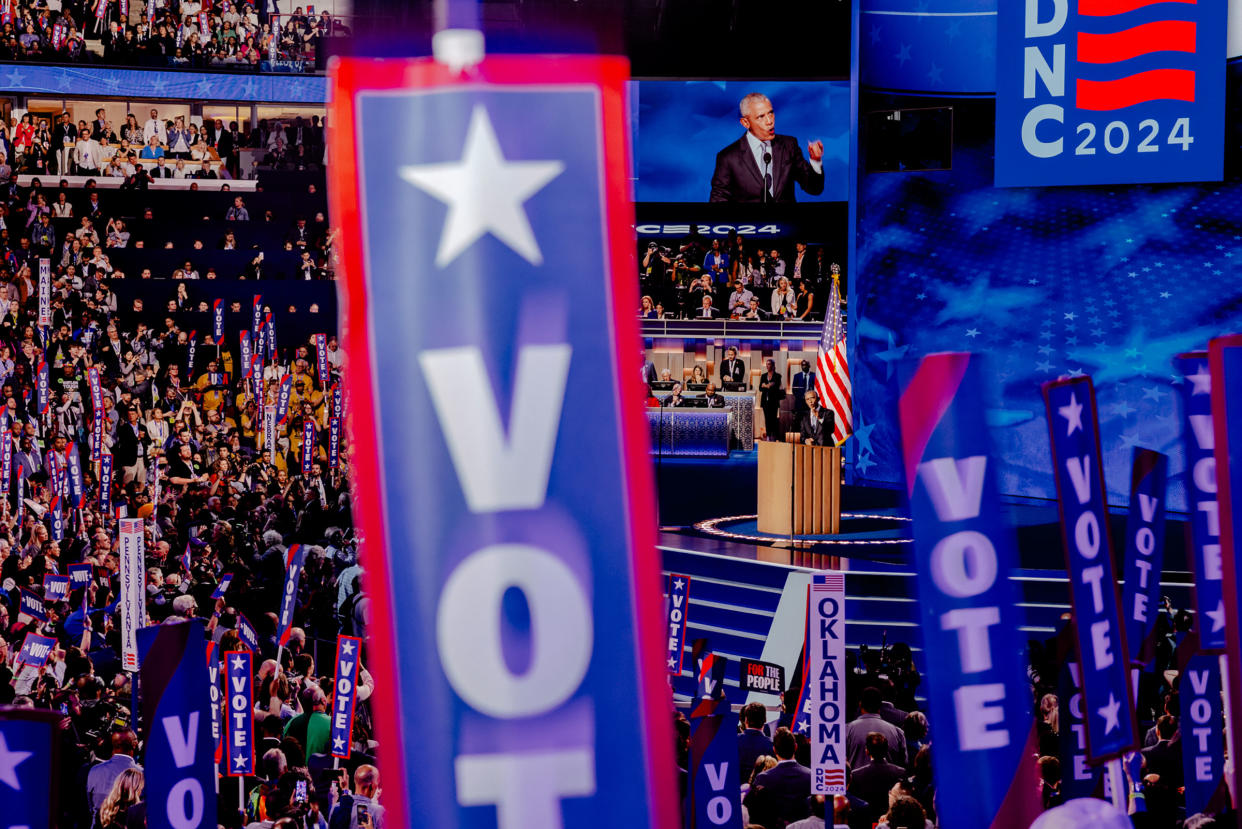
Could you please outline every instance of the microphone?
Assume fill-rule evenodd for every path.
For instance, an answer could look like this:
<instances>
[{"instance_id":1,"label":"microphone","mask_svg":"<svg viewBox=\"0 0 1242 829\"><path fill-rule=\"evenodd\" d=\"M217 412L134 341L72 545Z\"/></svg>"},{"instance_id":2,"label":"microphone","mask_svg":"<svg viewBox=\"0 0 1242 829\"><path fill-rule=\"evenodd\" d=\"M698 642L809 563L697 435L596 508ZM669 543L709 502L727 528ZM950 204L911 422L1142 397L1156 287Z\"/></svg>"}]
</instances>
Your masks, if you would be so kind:
<instances>
[{"instance_id":1,"label":"microphone","mask_svg":"<svg viewBox=\"0 0 1242 829\"><path fill-rule=\"evenodd\" d=\"M764 174L764 181L763 202L767 203L769 196L769 190L771 186L771 176L769 169L772 162L772 155L770 151L765 151L763 157L765 167Z\"/></svg>"}]
</instances>

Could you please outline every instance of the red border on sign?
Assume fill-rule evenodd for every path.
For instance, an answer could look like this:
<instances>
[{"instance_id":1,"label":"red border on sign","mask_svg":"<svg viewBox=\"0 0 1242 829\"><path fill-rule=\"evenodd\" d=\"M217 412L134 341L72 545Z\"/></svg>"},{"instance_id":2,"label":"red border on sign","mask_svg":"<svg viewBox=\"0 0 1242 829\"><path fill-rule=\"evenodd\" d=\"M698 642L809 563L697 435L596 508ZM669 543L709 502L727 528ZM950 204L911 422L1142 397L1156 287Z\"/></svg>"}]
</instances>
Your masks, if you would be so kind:
<instances>
[{"instance_id":1,"label":"red border on sign","mask_svg":"<svg viewBox=\"0 0 1242 829\"><path fill-rule=\"evenodd\" d=\"M373 363L370 350L357 153L353 152L356 130L355 96L361 91L429 87L591 85L600 91L605 241L610 252L611 302L617 362L622 463L626 471L632 549L635 635L639 646L634 670L639 679L638 709L644 712L643 749L649 776L651 826L676 827L678 810L673 763L670 702L661 646L664 619L660 561L655 546L656 513L645 421L639 402L646 396L639 380L638 347L640 340L632 206L628 192L629 157L625 83L629 78L628 60L618 57L576 56L490 56L466 73L457 73L429 58L404 60L335 59L330 63L331 139L329 204L333 221L340 229L344 278L338 281L344 339L352 368L348 376L352 403L346 425L353 452L355 506L365 540L360 549L368 570L370 594L376 606L372 659L385 680L376 684L378 732L391 737L380 745L387 776L395 775L402 782L387 789L390 819L395 826L411 825L404 784L408 760L401 742L400 689L394 620L396 611L387 559L377 431L377 408L372 389Z\"/></svg>"}]
</instances>

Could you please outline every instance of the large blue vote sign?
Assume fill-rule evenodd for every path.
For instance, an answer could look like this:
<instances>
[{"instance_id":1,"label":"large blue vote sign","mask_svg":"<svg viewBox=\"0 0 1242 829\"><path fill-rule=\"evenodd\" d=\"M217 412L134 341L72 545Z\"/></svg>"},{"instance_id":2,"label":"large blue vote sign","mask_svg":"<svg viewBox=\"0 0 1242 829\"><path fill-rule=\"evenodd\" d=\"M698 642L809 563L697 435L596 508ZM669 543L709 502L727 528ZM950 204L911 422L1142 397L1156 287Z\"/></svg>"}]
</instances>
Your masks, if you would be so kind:
<instances>
[{"instance_id":1,"label":"large blue vote sign","mask_svg":"<svg viewBox=\"0 0 1242 829\"><path fill-rule=\"evenodd\" d=\"M999 187L1220 180L1223 170L1227 1L1163 2L1156 0L1007 0L998 4L995 182Z\"/></svg>"},{"instance_id":2,"label":"large blue vote sign","mask_svg":"<svg viewBox=\"0 0 1242 829\"><path fill-rule=\"evenodd\" d=\"M56 793L54 789L58 774L54 747L62 740L56 724L63 718L56 712L7 708L0 711L0 826L7 828L52 826L56 820L54 804Z\"/></svg>"},{"instance_id":3,"label":"large blue vote sign","mask_svg":"<svg viewBox=\"0 0 1242 829\"><path fill-rule=\"evenodd\" d=\"M662 604L641 402L630 208L625 199L624 61L606 58L490 57L463 75L433 61L340 61L334 73L334 127L350 139L335 144L333 210L342 220L348 347L355 366L348 389L365 557L376 613L368 659L386 680L377 687L378 730L392 735L378 756L391 823L489 829L670 826L676 818Z\"/></svg>"}]
</instances>

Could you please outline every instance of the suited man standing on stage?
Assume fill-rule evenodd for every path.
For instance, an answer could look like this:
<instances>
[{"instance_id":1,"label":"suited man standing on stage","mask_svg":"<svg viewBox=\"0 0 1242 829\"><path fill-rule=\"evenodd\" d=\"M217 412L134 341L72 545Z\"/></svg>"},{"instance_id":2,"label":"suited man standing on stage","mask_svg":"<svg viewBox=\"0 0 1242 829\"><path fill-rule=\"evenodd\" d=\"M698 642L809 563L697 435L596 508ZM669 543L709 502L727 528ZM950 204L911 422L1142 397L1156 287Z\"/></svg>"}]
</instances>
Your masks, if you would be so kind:
<instances>
[{"instance_id":1,"label":"suited man standing on stage","mask_svg":"<svg viewBox=\"0 0 1242 829\"><path fill-rule=\"evenodd\" d=\"M805 412L808 407L804 401L806 393L815 390L815 375L811 370L810 361L803 359L800 364L800 371L792 376L789 390L794 397L795 410L799 413Z\"/></svg>"},{"instance_id":2,"label":"suited man standing on stage","mask_svg":"<svg viewBox=\"0 0 1242 829\"><path fill-rule=\"evenodd\" d=\"M795 203L795 181L808 195L820 195L824 188L824 176L822 168L823 146L821 140L807 143L809 161L803 156L797 138L775 134L775 116L770 99L759 93L751 93L741 100L740 107L740 122L746 131L740 139L718 152L711 184L710 202L743 203Z\"/></svg>"},{"instance_id":3,"label":"suited man standing on stage","mask_svg":"<svg viewBox=\"0 0 1242 829\"><path fill-rule=\"evenodd\" d=\"M835 413L820 405L817 393L809 390L804 396L807 409L803 414L798 428L801 440L804 444L816 446L831 446L835 445L834 433L835 429Z\"/></svg>"},{"instance_id":4,"label":"suited man standing on stage","mask_svg":"<svg viewBox=\"0 0 1242 829\"><path fill-rule=\"evenodd\" d=\"M737 356L737 348L729 347L726 351L726 358L720 365L720 379L722 384L746 382L746 371L745 364Z\"/></svg>"}]
</instances>

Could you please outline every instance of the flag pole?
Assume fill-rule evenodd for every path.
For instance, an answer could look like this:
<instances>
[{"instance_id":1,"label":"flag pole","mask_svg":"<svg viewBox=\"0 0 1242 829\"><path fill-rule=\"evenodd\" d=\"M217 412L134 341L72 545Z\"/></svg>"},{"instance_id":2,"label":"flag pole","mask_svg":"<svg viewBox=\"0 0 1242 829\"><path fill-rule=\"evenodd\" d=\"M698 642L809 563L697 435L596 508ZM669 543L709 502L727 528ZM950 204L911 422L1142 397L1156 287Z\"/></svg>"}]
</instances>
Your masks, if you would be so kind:
<instances>
[{"instance_id":1,"label":"flag pole","mask_svg":"<svg viewBox=\"0 0 1242 829\"><path fill-rule=\"evenodd\" d=\"M1238 771L1238 761L1237 756L1234 752L1234 736L1232 731L1233 715L1231 708L1231 696L1226 687L1226 692L1222 696L1223 701L1224 731L1226 754L1229 763L1233 768L1233 773L1224 776L1233 802L1237 800L1236 782ZM1222 683L1228 682L1228 653L1220 653L1219 658L1219 667Z\"/></svg>"},{"instance_id":2,"label":"flag pole","mask_svg":"<svg viewBox=\"0 0 1242 829\"><path fill-rule=\"evenodd\" d=\"M435 32L432 39L433 55L437 61L448 65L451 70L460 72L482 61L484 54L484 43L479 10L479 0L434 0L433 8Z\"/></svg>"},{"instance_id":3,"label":"flag pole","mask_svg":"<svg viewBox=\"0 0 1242 829\"><path fill-rule=\"evenodd\" d=\"M1111 801L1113 806L1124 814L1128 812L1126 800L1126 785L1120 757L1108 761L1106 768L1109 779Z\"/></svg>"}]
</instances>

